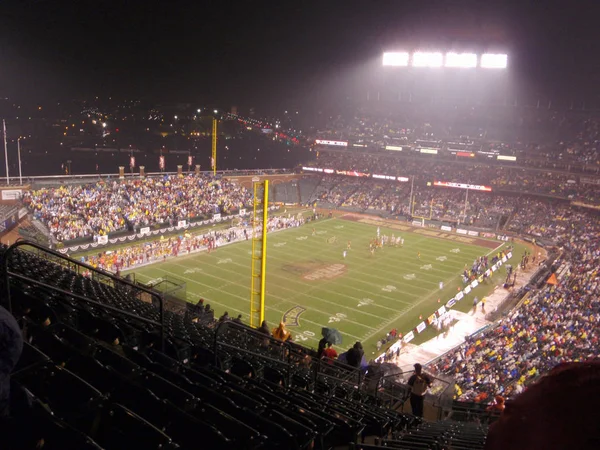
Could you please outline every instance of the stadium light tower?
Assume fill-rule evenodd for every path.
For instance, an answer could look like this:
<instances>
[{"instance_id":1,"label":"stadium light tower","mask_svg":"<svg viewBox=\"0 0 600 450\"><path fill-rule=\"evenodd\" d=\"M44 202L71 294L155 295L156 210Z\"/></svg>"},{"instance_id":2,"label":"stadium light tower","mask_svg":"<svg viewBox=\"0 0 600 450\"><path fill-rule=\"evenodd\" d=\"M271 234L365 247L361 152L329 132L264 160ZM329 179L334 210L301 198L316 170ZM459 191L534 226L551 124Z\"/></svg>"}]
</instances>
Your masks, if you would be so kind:
<instances>
[{"instance_id":1,"label":"stadium light tower","mask_svg":"<svg viewBox=\"0 0 600 450\"><path fill-rule=\"evenodd\" d=\"M443 54L439 52L414 52L412 58L412 67L442 67L443 63Z\"/></svg>"},{"instance_id":2,"label":"stadium light tower","mask_svg":"<svg viewBox=\"0 0 600 450\"><path fill-rule=\"evenodd\" d=\"M408 66L409 62L409 52L385 52L383 55L383 66Z\"/></svg>"},{"instance_id":3,"label":"stadium light tower","mask_svg":"<svg viewBox=\"0 0 600 450\"><path fill-rule=\"evenodd\" d=\"M452 68L476 68L478 60L477 55L473 53L463 53L447 52L445 60L445 67Z\"/></svg>"},{"instance_id":4,"label":"stadium light tower","mask_svg":"<svg viewBox=\"0 0 600 450\"><path fill-rule=\"evenodd\" d=\"M481 68L492 69L503 69L507 68L507 54L492 54L488 53L481 55L481 59L480 66Z\"/></svg>"}]
</instances>

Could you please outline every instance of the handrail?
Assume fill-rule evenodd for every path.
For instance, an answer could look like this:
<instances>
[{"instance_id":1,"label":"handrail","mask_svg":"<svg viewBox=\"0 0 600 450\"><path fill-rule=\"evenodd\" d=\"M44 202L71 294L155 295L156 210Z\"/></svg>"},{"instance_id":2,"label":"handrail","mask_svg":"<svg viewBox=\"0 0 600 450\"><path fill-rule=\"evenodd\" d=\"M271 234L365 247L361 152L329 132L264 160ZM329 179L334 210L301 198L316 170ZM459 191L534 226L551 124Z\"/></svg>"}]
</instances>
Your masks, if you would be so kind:
<instances>
[{"instance_id":1,"label":"handrail","mask_svg":"<svg viewBox=\"0 0 600 450\"><path fill-rule=\"evenodd\" d=\"M302 350L307 350L302 347L296 347L295 342L283 342L259 332L243 324L238 324L232 321L225 321L218 324L215 330L213 341L213 351L215 360L215 364L218 364L218 349L219 345L234 348L245 353L269 360L279 362L286 365L288 370L287 376L289 384L291 379L293 366L292 359L294 355L300 356ZM281 360L277 360L272 356L257 353L250 350L242 349L226 343L219 341L222 331L229 327L242 330L257 339L266 340L273 344L279 345L282 350ZM336 360L332 360L333 364L326 364L324 360L313 358L308 369L314 373L315 382L319 374L333 380L343 383L349 383L360 386L362 379L362 372L360 369L341 363ZM339 378L321 371L322 368L336 368L334 367L346 369L345 378ZM309 352L305 354L311 356ZM356 377L356 381L352 380Z\"/></svg>"},{"instance_id":2,"label":"handrail","mask_svg":"<svg viewBox=\"0 0 600 450\"><path fill-rule=\"evenodd\" d=\"M38 244L24 239L19 239L5 250L2 260L2 274L4 279L6 291L6 299L9 312L12 312L12 302L10 288L10 276L21 279L37 285L42 286L94 305L137 319L137 320L159 326L161 331L161 347L164 352L165 344L165 331L164 300L163 296L154 291L148 289L144 287L138 286L126 280L86 264L70 258L60 253ZM112 280L117 283L131 287L139 291L144 292L154 298L158 299L160 323L136 315L123 310L59 288L47 284L30 278L15 272L10 271L8 266L9 256L19 247L25 245L30 246L48 254L52 255L73 265L82 267L91 272L97 273Z\"/></svg>"},{"instance_id":3,"label":"handrail","mask_svg":"<svg viewBox=\"0 0 600 450\"><path fill-rule=\"evenodd\" d=\"M218 367L218 345L236 349L243 352L260 358L285 364L287 367L287 371L288 385L291 378L291 371L292 365L290 359L291 354L289 343L280 341L270 336L261 333L243 324L240 324L229 320L218 323L215 329L213 344L214 363ZM283 351L282 357L285 357L286 349L288 357L286 362L284 359L278 360L270 356L245 349L241 349L233 345L218 341L222 330L231 327L243 331L260 340L268 340L273 343L280 345Z\"/></svg>"}]
</instances>

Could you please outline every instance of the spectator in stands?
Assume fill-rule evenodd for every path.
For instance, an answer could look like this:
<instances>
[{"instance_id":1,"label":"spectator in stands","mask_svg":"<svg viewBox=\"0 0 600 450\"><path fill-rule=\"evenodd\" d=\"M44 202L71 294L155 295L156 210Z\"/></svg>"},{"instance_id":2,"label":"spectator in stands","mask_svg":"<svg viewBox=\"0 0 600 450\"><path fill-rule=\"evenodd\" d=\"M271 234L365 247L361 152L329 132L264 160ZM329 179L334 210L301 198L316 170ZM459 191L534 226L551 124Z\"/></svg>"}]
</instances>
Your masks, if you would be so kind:
<instances>
[{"instance_id":1,"label":"spectator in stands","mask_svg":"<svg viewBox=\"0 0 600 450\"><path fill-rule=\"evenodd\" d=\"M505 401L503 397L499 395L496 395L494 399L494 403L493 403L486 408L486 411L496 413L500 413L504 411L505 407Z\"/></svg>"},{"instance_id":2,"label":"spectator in stands","mask_svg":"<svg viewBox=\"0 0 600 450\"><path fill-rule=\"evenodd\" d=\"M188 175L188 176L165 176L107 182L103 181L83 186L67 185L56 188L44 188L37 191L30 191L24 197L24 203L32 210L34 217L44 223L57 240L64 241L95 236L103 236L119 230L134 229L160 224L171 226L181 220L195 220L204 216L216 213L229 214L251 203L251 193L243 187L224 179L207 176Z\"/></svg>"},{"instance_id":3,"label":"spectator in stands","mask_svg":"<svg viewBox=\"0 0 600 450\"><path fill-rule=\"evenodd\" d=\"M356 342L353 347L346 352L345 359L348 365L352 366L357 368L361 366L364 358L364 351L361 342Z\"/></svg>"},{"instance_id":4,"label":"spectator in stands","mask_svg":"<svg viewBox=\"0 0 600 450\"><path fill-rule=\"evenodd\" d=\"M497 422L491 426L485 446L485 450L529 450L533 449L548 450L595 450L600 448L600 414L598 410L600 403L600 361L581 363L570 363L558 366L520 395L507 403L504 413Z\"/></svg>"},{"instance_id":5,"label":"spectator in stands","mask_svg":"<svg viewBox=\"0 0 600 450\"><path fill-rule=\"evenodd\" d=\"M324 352L327 346L327 339L324 337L320 339L318 344L317 355L318 358L322 358Z\"/></svg>"},{"instance_id":6,"label":"spectator in stands","mask_svg":"<svg viewBox=\"0 0 600 450\"><path fill-rule=\"evenodd\" d=\"M430 377L422 371L422 365L418 363L414 364L415 373L408 379L408 384L411 388L410 401L412 413L417 417L423 417L424 397L427 391L432 386L432 381Z\"/></svg>"},{"instance_id":7,"label":"spectator in stands","mask_svg":"<svg viewBox=\"0 0 600 450\"><path fill-rule=\"evenodd\" d=\"M0 305L0 419L6 418L9 414L10 394L10 375L20 358L23 347L23 339L21 331L14 317L4 308Z\"/></svg>"},{"instance_id":8,"label":"spectator in stands","mask_svg":"<svg viewBox=\"0 0 600 450\"><path fill-rule=\"evenodd\" d=\"M286 330L285 325L282 321L277 328L274 328L272 334L274 338L279 340L285 342L289 340L293 340L290 332Z\"/></svg>"},{"instance_id":9,"label":"spectator in stands","mask_svg":"<svg viewBox=\"0 0 600 450\"><path fill-rule=\"evenodd\" d=\"M327 346L323 352L323 357L333 359L337 358L338 355L336 350L333 348L332 347L332 343L328 341Z\"/></svg>"},{"instance_id":10,"label":"spectator in stands","mask_svg":"<svg viewBox=\"0 0 600 450\"><path fill-rule=\"evenodd\" d=\"M225 311L223 315L219 318L219 322L223 322L231 320L227 311Z\"/></svg>"},{"instance_id":11,"label":"spectator in stands","mask_svg":"<svg viewBox=\"0 0 600 450\"><path fill-rule=\"evenodd\" d=\"M256 330L259 332L266 335L270 336L271 334L271 332L265 319L262 323L261 326Z\"/></svg>"},{"instance_id":12,"label":"spectator in stands","mask_svg":"<svg viewBox=\"0 0 600 450\"><path fill-rule=\"evenodd\" d=\"M242 324L242 315L240 314L236 317L238 318L233 319L233 322L238 324Z\"/></svg>"}]
</instances>

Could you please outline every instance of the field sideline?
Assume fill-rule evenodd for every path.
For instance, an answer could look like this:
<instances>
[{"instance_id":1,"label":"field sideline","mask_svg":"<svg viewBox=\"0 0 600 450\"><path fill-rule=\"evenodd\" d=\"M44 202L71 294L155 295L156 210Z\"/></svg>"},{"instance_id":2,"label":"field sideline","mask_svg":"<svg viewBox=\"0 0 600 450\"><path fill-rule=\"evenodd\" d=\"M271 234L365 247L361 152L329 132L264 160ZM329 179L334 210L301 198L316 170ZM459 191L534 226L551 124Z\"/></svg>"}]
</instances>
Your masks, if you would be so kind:
<instances>
[{"instance_id":1,"label":"field sideline","mask_svg":"<svg viewBox=\"0 0 600 450\"><path fill-rule=\"evenodd\" d=\"M268 234L266 319L272 328L284 318L296 341L315 348L320 336L320 329L325 326L337 328L344 337L343 349L359 339L366 348L374 350L376 341L394 327L404 334L420 323L419 316L427 317L453 296L462 284L460 277L466 263L470 266L476 257L493 253L502 247L502 242L471 239L476 245L423 235L416 229L401 231L381 225L380 234L401 236L405 239L403 248L386 247L371 255L368 248L370 240L376 237L377 227L372 221L348 215L340 218L323 219L306 225ZM251 241L245 241L224 246L211 253L201 252L134 269L138 281L145 282L165 277L173 277L186 282L188 301L195 302L201 297L212 306L217 317L227 310L232 317L241 314L246 323L249 319L250 257ZM463 311L471 310L473 297L484 297L506 273L502 268L489 284L480 286L454 307ZM417 344L434 336L432 328L428 328L413 341ZM512 262L518 261L524 249L516 247ZM349 240L352 248L342 257ZM444 289L439 289L439 282L444 282Z\"/></svg>"}]
</instances>

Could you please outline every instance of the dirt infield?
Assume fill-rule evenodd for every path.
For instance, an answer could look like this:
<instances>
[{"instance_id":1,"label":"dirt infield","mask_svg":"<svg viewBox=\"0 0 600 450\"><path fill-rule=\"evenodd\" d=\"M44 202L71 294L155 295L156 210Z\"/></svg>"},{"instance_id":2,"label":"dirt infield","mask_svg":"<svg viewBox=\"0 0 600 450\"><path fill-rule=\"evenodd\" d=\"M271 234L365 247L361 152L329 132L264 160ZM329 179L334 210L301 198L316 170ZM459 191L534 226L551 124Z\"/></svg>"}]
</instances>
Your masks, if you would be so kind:
<instances>
[{"instance_id":1,"label":"dirt infield","mask_svg":"<svg viewBox=\"0 0 600 450\"><path fill-rule=\"evenodd\" d=\"M368 215L351 213L353 214L343 214L340 218L347 220L358 222L375 226L383 226L391 229L418 234L429 237L436 238L478 246L491 249L494 249L501 245L502 241L484 239L465 235L461 235L440 231L436 229L428 228L414 227L405 223L401 223L397 221L384 219Z\"/></svg>"}]
</instances>

